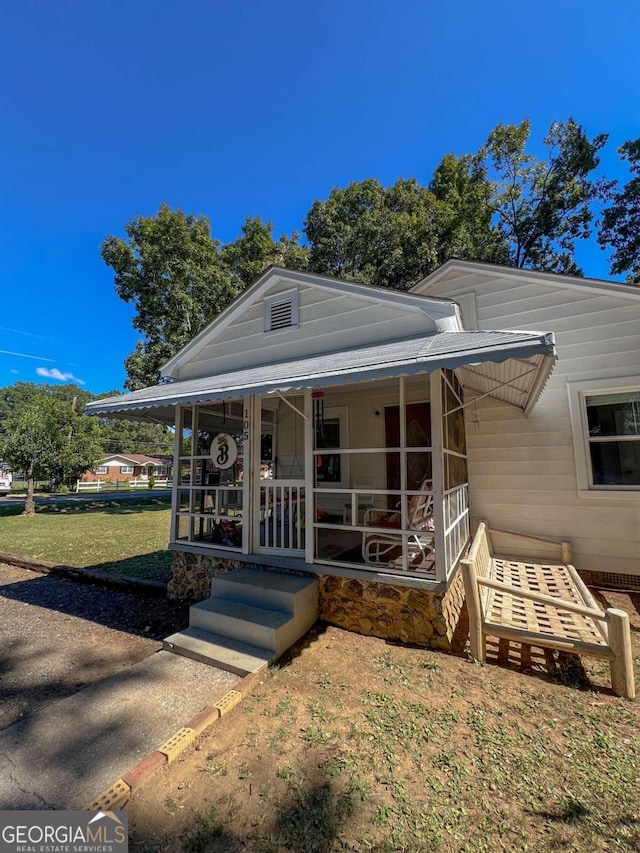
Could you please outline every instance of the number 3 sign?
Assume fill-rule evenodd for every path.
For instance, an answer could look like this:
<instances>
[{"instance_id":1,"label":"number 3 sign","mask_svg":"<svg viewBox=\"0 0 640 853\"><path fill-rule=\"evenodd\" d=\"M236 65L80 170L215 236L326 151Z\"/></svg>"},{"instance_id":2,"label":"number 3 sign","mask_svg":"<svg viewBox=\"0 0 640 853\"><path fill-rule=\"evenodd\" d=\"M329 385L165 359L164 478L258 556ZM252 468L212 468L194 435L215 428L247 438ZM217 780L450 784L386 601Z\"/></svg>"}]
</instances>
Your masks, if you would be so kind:
<instances>
[{"instance_id":1,"label":"number 3 sign","mask_svg":"<svg viewBox=\"0 0 640 853\"><path fill-rule=\"evenodd\" d=\"M228 469L235 463L238 454L237 445L234 439L228 434L221 433L215 437L211 445L210 451L211 459L216 467L222 469Z\"/></svg>"}]
</instances>

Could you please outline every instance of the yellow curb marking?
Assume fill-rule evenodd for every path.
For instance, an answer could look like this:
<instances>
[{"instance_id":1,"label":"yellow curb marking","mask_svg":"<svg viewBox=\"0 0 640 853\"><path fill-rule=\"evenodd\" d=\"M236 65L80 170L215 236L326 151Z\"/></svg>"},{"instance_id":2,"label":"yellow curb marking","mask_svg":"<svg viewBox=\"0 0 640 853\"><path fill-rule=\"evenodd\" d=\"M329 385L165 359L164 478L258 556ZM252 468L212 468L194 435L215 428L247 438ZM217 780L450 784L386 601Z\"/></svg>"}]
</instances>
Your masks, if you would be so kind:
<instances>
[{"instance_id":1,"label":"yellow curb marking","mask_svg":"<svg viewBox=\"0 0 640 853\"><path fill-rule=\"evenodd\" d=\"M120 778L94 800L87 808L92 811L101 811L118 810L128 801L131 791L130 787Z\"/></svg>"},{"instance_id":2,"label":"yellow curb marking","mask_svg":"<svg viewBox=\"0 0 640 853\"><path fill-rule=\"evenodd\" d=\"M212 706L218 708L221 718L226 714L242 700L242 693L236 690L231 690Z\"/></svg>"},{"instance_id":3,"label":"yellow curb marking","mask_svg":"<svg viewBox=\"0 0 640 853\"><path fill-rule=\"evenodd\" d=\"M161 746L156 750L167 757L168 764L172 762L193 743L196 736L196 732L192 728L183 727Z\"/></svg>"},{"instance_id":4,"label":"yellow curb marking","mask_svg":"<svg viewBox=\"0 0 640 853\"><path fill-rule=\"evenodd\" d=\"M131 789L124 780L120 778L94 800L86 809L91 810L116 810L124 806L131 796ZM199 732L187 727L183 727L164 744L155 750L166 756L168 764L172 762L193 743L195 739L204 729ZM210 707L217 709L221 718L225 715L242 700L243 694L236 690L231 690ZM208 724L203 728L208 728Z\"/></svg>"}]
</instances>

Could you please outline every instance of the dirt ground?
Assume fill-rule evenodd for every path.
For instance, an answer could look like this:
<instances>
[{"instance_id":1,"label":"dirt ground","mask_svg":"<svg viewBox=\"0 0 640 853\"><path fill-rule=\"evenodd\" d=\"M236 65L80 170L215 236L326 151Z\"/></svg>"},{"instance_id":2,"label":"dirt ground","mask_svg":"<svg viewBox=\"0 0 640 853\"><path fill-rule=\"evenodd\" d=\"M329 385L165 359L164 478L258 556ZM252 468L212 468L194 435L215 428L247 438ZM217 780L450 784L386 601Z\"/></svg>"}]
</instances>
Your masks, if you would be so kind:
<instances>
[{"instance_id":1,"label":"dirt ground","mask_svg":"<svg viewBox=\"0 0 640 853\"><path fill-rule=\"evenodd\" d=\"M0 641L3 647L0 662L0 731L46 704L73 694L84 687L109 676L153 653L160 647L162 639L187 622L187 606L163 599L84 584L11 566L0 564Z\"/></svg>"},{"instance_id":2,"label":"dirt ground","mask_svg":"<svg viewBox=\"0 0 640 853\"><path fill-rule=\"evenodd\" d=\"M604 662L554 654L502 642L490 647L490 663L479 667L463 650L457 656L404 647L322 626L307 636L280 665L268 671L251 696L196 741L196 746L158 774L132 797L128 805L133 851L250 851L254 853L331 853L335 851L394 853L425 851L640 851L640 738L640 703L619 699L610 691L608 667ZM603 603L624 608L631 614L635 659L640 661L640 595L598 593Z\"/></svg>"}]
</instances>

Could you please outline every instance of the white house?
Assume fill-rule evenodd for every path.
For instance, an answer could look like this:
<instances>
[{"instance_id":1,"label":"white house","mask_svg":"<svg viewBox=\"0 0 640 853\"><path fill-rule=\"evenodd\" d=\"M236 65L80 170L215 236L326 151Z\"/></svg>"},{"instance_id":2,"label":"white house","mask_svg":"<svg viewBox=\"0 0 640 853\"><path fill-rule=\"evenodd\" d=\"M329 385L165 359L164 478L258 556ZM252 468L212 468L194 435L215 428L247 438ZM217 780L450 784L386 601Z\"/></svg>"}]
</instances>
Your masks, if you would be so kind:
<instances>
[{"instance_id":1,"label":"white house","mask_svg":"<svg viewBox=\"0 0 640 853\"><path fill-rule=\"evenodd\" d=\"M594 573L594 580L631 585L640 588L640 289L629 285L451 260L413 288L412 292L453 299L461 306L466 329L548 329L554 333L559 360L534 411L527 420L513 414L513 410L486 398L471 406L466 415L472 516L489 519L494 526L526 533L542 533L571 540L577 569Z\"/></svg>"},{"instance_id":2,"label":"white house","mask_svg":"<svg viewBox=\"0 0 640 853\"><path fill-rule=\"evenodd\" d=\"M639 293L625 286L451 261L406 293L271 267L162 369L166 384L89 404L88 413L176 424L175 469L170 547L174 550L172 593L207 597L211 577L246 564L304 573L319 579L320 614L330 622L367 633L448 648L463 598L458 566L474 522L485 516L493 525L574 541L577 568L639 577L640 449ZM557 360L553 332L558 331L560 362L551 376Z\"/></svg>"},{"instance_id":3,"label":"white house","mask_svg":"<svg viewBox=\"0 0 640 853\"><path fill-rule=\"evenodd\" d=\"M87 412L176 425L173 513L170 546L175 552L171 592L207 597L211 576L247 564L301 572L319 578L321 616L337 624L372 634L448 647L463 599L457 565L469 539L472 518L480 514L469 502L467 435L475 439L474 400L485 409L487 399L512 419L515 434L522 434L557 359L552 335L542 321L535 330L465 328L453 298L388 290L271 267L162 369L169 383L89 404Z\"/></svg>"}]
</instances>

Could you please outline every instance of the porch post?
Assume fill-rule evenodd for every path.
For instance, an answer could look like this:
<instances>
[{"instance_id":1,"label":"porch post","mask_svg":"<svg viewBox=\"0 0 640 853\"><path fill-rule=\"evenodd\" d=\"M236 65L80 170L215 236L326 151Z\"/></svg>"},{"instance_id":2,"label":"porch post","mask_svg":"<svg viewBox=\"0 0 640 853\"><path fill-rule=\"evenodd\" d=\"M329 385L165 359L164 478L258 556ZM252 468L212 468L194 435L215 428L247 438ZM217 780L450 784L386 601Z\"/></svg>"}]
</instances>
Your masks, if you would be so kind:
<instances>
[{"instance_id":1,"label":"porch post","mask_svg":"<svg viewBox=\"0 0 640 853\"><path fill-rule=\"evenodd\" d=\"M305 562L309 564L314 563L315 545L315 496L313 491L315 478L315 458L313 454L314 444L314 431L312 397L310 389L304 389L304 412L306 416L304 423L305 496Z\"/></svg>"},{"instance_id":2,"label":"porch post","mask_svg":"<svg viewBox=\"0 0 640 853\"><path fill-rule=\"evenodd\" d=\"M243 501L248 491L247 504L247 519L246 523L250 530L248 537L247 553L255 553L260 541L260 523L261 519L260 492L261 436L261 422L262 398L258 395L251 395L249 409L250 419L250 464L251 472L247 486L247 491L243 495Z\"/></svg>"},{"instance_id":3,"label":"porch post","mask_svg":"<svg viewBox=\"0 0 640 853\"><path fill-rule=\"evenodd\" d=\"M432 452L433 499L434 532L435 536L436 580L441 581L446 581L447 575L445 548L444 478L443 451L442 384L441 369L430 373L431 440Z\"/></svg>"},{"instance_id":4,"label":"porch post","mask_svg":"<svg viewBox=\"0 0 640 853\"><path fill-rule=\"evenodd\" d=\"M177 405L175 409L175 423L174 446L171 511L170 536L170 543L177 542L177 530L179 503L179 490L181 483L181 466L180 461L182 437L182 407ZM191 483L191 476L188 481Z\"/></svg>"},{"instance_id":5,"label":"porch post","mask_svg":"<svg viewBox=\"0 0 640 853\"><path fill-rule=\"evenodd\" d=\"M253 521L254 507L252 499L253 491L253 484L256 470L255 455L256 442L254 440L255 407L254 403L255 397L251 396L243 398L243 477L242 500L242 553L247 554L251 553L253 534Z\"/></svg>"},{"instance_id":6,"label":"porch post","mask_svg":"<svg viewBox=\"0 0 640 853\"><path fill-rule=\"evenodd\" d=\"M399 400L400 460L400 485L401 493L400 497L401 519L401 530L408 530L408 499L406 494L407 486L407 465L406 442L406 404L405 381L404 376L399 376ZM405 572L408 568L408 535L402 534L402 567Z\"/></svg>"}]
</instances>

